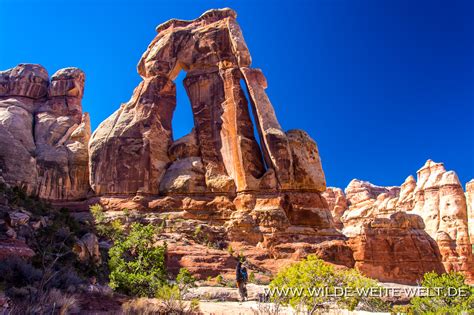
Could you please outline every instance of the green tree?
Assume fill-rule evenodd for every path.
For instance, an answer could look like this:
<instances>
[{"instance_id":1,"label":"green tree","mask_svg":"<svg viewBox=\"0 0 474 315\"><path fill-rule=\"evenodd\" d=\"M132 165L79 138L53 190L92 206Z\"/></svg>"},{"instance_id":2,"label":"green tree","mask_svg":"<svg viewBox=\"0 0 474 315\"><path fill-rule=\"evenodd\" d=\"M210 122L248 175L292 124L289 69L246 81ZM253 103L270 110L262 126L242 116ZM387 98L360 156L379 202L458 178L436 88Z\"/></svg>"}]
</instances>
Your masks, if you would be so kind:
<instances>
[{"instance_id":1,"label":"green tree","mask_svg":"<svg viewBox=\"0 0 474 315\"><path fill-rule=\"evenodd\" d=\"M459 314L463 312L468 312L468 314L474 314L474 289L465 283L465 278L463 274L455 272L446 273L439 275L433 272L425 274L421 286L428 289L429 296L425 296L415 297L411 299L411 311L416 314Z\"/></svg>"},{"instance_id":2,"label":"green tree","mask_svg":"<svg viewBox=\"0 0 474 315\"><path fill-rule=\"evenodd\" d=\"M132 223L130 233L122 240L117 240L109 251L110 260L109 265L111 271L110 276L110 286L114 289L129 295L154 297L157 291L166 281L166 271L165 262L166 244L162 246L154 246L156 230L152 225L143 225L139 223Z\"/></svg>"},{"instance_id":3,"label":"green tree","mask_svg":"<svg viewBox=\"0 0 474 315\"><path fill-rule=\"evenodd\" d=\"M357 270L338 271L332 266L319 259L315 255L310 255L305 259L286 268L279 272L275 278L270 284L270 289L274 290L274 295L269 298L272 300L277 300L285 305L290 305L297 310L306 312L311 315L318 310L327 308L332 304L336 303L340 306L352 310L356 308L373 311L383 311L388 309L388 305L378 298L367 297L363 295L353 294L350 296L345 296L340 293L341 288L347 288L350 290L354 290L358 288L378 288L376 281L362 276Z\"/></svg>"}]
</instances>

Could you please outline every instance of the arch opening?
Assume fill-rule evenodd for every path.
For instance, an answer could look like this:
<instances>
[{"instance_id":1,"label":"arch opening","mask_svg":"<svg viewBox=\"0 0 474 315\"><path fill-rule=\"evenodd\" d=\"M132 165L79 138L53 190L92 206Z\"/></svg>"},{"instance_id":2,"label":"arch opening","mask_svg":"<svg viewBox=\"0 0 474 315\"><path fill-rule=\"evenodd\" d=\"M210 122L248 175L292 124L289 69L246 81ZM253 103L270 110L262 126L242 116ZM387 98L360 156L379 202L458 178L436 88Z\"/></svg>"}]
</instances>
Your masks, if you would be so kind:
<instances>
[{"instance_id":1,"label":"arch opening","mask_svg":"<svg viewBox=\"0 0 474 315\"><path fill-rule=\"evenodd\" d=\"M172 128L173 142L180 138L190 133L194 126L194 118L190 101L183 83L183 81L186 76L186 71L181 70L174 80L176 87L176 108L172 120Z\"/></svg>"}]
</instances>

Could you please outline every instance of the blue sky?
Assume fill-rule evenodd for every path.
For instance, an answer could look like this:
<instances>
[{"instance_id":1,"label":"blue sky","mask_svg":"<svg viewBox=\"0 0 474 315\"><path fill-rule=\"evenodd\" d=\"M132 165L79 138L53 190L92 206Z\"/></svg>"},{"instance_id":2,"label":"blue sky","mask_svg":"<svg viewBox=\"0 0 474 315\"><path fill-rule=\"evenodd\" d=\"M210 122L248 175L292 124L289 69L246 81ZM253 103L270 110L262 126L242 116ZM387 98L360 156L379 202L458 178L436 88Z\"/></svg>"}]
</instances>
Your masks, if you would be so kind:
<instances>
[{"instance_id":1,"label":"blue sky","mask_svg":"<svg viewBox=\"0 0 474 315\"><path fill-rule=\"evenodd\" d=\"M352 178L360 178L381 185L400 185L408 174L414 174L428 158L444 162L447 168L455 170L463 183L474 177L474 1L355 1L351 0L233 1L19 1L0 0L0 69L6 69L25 62L43 64L51 74L62 67L75 66L84 70L87 76L83 108L90 113L93 128L129 99L140 78L135 70L138 61L155 34L155 26L171 18L192 19L209 9L227 7L235 9L253 60L253 67L262 68L270 86L267 90L283 129L302 128L318 142L328 185L345 187ZM186 134L192 126L192 116L181 82L183 75L178 76L178 104L174 119L174 131L177 136Z\"/></svg>"}]
</instances>

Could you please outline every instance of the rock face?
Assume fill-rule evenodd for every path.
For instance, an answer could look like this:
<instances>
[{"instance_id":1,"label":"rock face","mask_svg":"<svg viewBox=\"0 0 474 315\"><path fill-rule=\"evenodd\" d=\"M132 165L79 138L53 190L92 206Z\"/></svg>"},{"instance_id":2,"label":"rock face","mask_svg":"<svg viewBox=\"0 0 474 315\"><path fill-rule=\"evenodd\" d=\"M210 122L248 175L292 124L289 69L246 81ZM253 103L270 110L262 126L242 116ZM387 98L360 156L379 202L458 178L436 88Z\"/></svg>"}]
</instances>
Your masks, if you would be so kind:
<instances>
[{"instance_id":1,"label":"rock face","mask_svg":"<svg viewBox=\"0 0 474 315\"><path fill-rule=\"evenodd\" d=\"M468 222L469 232L471 244L474 244L474 179L471 180L471 181L466 184L466 194L465 192L467 205L468 215Z\"/></svg>"},{"instance_id":2,"label":"rock face","mask_svg":"<svg viewBox=\"0 0 474 315\"><path fill-rule=\"evenodd\" d=\"M323 198L325 199L328 204L328 206L331 211L333 219L335 226L339 229L343 229L343 224L341 220L342 216L348 207L348 202L344 193L342 189L333 187L328 187L325 192L322 193Z\"/></svg>"},{"instance_id":3,"label":"rock face","mask_svg":"<svg viewBox=\"0 0 474 315\"><path fill-rule=\"evenodd\" d=\"M428 160L424 166L417 172L417 180L410 175L400 187L381 187L359 180L353 180L345 190L345 198L348 206L341 217L343 225L343 233L352 239L350 243L355 253L356 266L361 266L365 264L365 256L369 255L375 245L370 243L380 233L384 233L394 239L407 236L409 231L419 230L415 234L419 235L422 228L425 232L424 239L429 238L435 242L437 249L441 255L441 261L446 271L462 271L470 281L474 281L474 260L470 238L469 223L469 206L472 202L472 188L471 183L467 183L465 194L457 176L453 171L446 171L443 164ZM423 229L420 224L407 230L396 228L391 224L386 225L381 229L374 229L374 223L378 220L387 220L396 213L402 212L421 218L423 222ZM335 194L327 193L328 204L334 213L338 204L344 204L343 200L337 204L333 201ZM399 274L384 273L379 269L380 278L396 280L403 277ZM418 238L416 246L418 248L429 243ZM389 255L393 261L400 261L395 255L401 255L394 252ZM360 239L368 240L364 243L369 245L360 246ZM413 273L411 279L416 280ZM434 257L431 253L428 257ZM423 270L414 268L412 270ZM338 213L342 212L337 208Z\"/></svg>"},{"instance_id":4,"label":"rock face","mask_svg":"<svg viewBox=\"0 0 474 315\"><path fill-rule=\"evenodd\" d=\"M382 281L412 284L423 279L423 274L432 271L443 273L444 269L436 242L425 232L423 220L419 216L397 211L388 218L374 218L363 225L361 233L350 239L349 243L354 251L355 267L368 276Z\"/></svg>"},{"instance_id":5,"label":"rock face","mask_svg":"<svg viewBox=\"0 0 474 315\"><path fill-rule=\"evenodd\" d=\"M345 244L345 237L336 230L327 204L320 194L327 188L317 145L306 132L299 130L283 131L268 97L265 92L267 82L261 70L251 68L251 57L236 19L236 13L230 9L210 10L193 21L171 20L157 27L158 33L146 50L138 64L138 72L143 80L135 90L131 99L101 124L93 134L89 143L90 184L105 208L118 210L124 207L172 213L177 218L199 221L211 229L224 229L224 242L238 242L263 248L284 259L297 258L316 252L334 262L342 261L346 265L354 265L351 249ZM176 89L174 81L181 70L187 72L183 83L191 104L194 120L194 127L191 133L179 139L173 139L171 122L176 105ZM244 88L248 90L248 100Z\"/></svg>"},{"instance_id":6,"label":"rock face","mask_svg":"<svg viewBox=\"0 0 474 315\"><path fill-rule=\"evenodd\" d=\"M99 195L146 193L150 194L186 192L231 193L250 191L300 189L321 192L325 190L325 181L316 144L305 132L296 130L285 133L280 127L272 106L265 92L266 80L260 70L250 68L251 58L236 19L236 13L229 9L208 11L194 21L171 20L157 27L158 34L140 60L137 70L143 79L129 102L125 104L95 131L90 142L90 168L92 189ZM176 104L175 79L181 70L187 71L184 83L192 108L195 124L193 133L173 142L171 124L172 117ZM252 112L257 123L256 127L262 144L261 150L254 134L254 128L251 117ZM247 86L251 100L246 98L241 82ZM204 185L200 174L204 173Z\"/></svg>"},{"instance_id":7,"label":"rock face","mask_svg":"<svg viewBox=\"0 0 474 315\"><path fill-rule=\"evenodd\" d=\"M90 135L90 126L88 114L82 114L81 100L83 93L85 76L83 72L76 68L61 69L52 76L50 81L47 71L39 65L29 64L21 64L14 68L0 73L0 148L0 168L7 184L25 187L29 193L37 194L42 198L55 201L60 200L75 200L85 198L89 190L88 175L88 154L87 145Z\"/></svg>"}]
</instances>

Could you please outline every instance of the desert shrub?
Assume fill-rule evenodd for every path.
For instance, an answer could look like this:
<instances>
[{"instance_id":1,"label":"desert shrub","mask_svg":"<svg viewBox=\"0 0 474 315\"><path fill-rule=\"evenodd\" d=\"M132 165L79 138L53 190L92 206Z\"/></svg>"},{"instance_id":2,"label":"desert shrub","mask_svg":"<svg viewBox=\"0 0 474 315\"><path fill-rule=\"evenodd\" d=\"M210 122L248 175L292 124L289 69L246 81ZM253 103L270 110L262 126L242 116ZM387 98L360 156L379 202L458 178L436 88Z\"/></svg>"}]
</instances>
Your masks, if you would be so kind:
<instances>
[{"instance_id":1,"label":"desert shrub","mask_svg":"<svg viewBox=\"0 0 474 315\"><path fill-rule=\"evenodd\" d=\"M122 310L121 314L126 315L159 315L164 314L162 305L159 301L151 299L145 298L138 298L126 302L122 304Z\"/></svg>"},{"instance_id":2,"label":"desert shrub","mask_svg":"<svg viewBox=\"0 0 474 315\"><path fill-rule=\"evenodd\" d=\"M410 302L410 311L415 314L459 314L465 312L474 310L474 288L466 284L464 275L460 273L456 272L445 273L441 275L433 272L425 274L422 283L422 287L431 289L431 296L422 296L412 298ZM454 293L462 293L463 294L456 294Z\"/></svg>"},{"instance_id":3,"label":"desert shrub","mask_svg":"<svg viewBox=\"0 0 474 315\"><path fill-rule=\"evenodd\" d=\"M181 268L176 278L176 282L179 288L179 289L182 293L183 294L187 292L189 288L194 287L195 285L196 280L191 274L188 269L184 268Z\"/></svg>"},{"instance_id":4,"label":"desert shrub","mask_svg":"<svg viewBox=\"0 0 474 315\"><path fill-rule=\"evenodd\" d=\"M194 300L192 301L185 301L184 296L190 287L194 286L196 280L187 269L181 268L176 278L176 284L172 285L164 283L157 289L154 300L142 298L125 303L122 307L123 313L132 315L137 314L197 314L199 311L199 302Z\"/></svg>"},{"instance_id":5,"label":"desert shrub","mask_svg":"<svg viewBox=\"0 0 474 315\"><path fill-rule=\"evenodd\" d=\"M251 283L256 283L256 277L254 272L252 272L254 271L250 272L248 279L248 282Z\"/></svg>"},{"instance_id":6,"label":"desert shrub","mask_svg":"<svg viewBox=\"0 0 474 315\"><path fill-rule=\"evenodd\" d=\"M216 276L215 280L217 284L223 284L223 276L219 274L219 275Z\"/></svg>"},{"instance_id":7,"label":"desert shrub","mask_svg":"<svg viewBox=\"0 0 474 315\"><path fill-rule=\"evenodd\" d=\"M8 188L5 186L3 186L3 190L10 205L12 205L25 208L32 212L35 215L47 215L51 209L50 205L46 202L34 196L29 196L26 191L25 187L16 187Z\"/></svg>"},{"instance_id":8,"label":"desert shrub","mask_svg":"<svg viewBox=\"0 0 474 315\"><path fill-rule=\"evenodd\" d=\"M356 308L371 311L384 311L388 309L388 305L379 298L366 297L362 295L355 294L351 294L347 296L339 296L338 292L338 288L348 288L349 290L367 288L377 288L379 287L376 281L365 277L355 270L349 270L341 271L335 270L333 266L327 264L312 254L305 259L286 268L279 272L270 284L270 289L274 290L270 300L278 299L284 305L289 305L301 311L306 310L307 313L311 314L320 309L324 309L328 308L332 305L337 304L341 307L353 310Z\"/></svg>"},{"instance_id":9,"label":"desert shrub","mask_svg":"<svg viewBox=\"0 0 474 315\"><path fill-rule=\"evenodd\" d=\"M266 303L261 301L257 301L257 305L256 308L251 308L252 313L255 315L278 315L282 313L281 310L281 303L277 300L275 300L271 302L273 303Z\"/></svg>"},{"instance_id":10,"label":"desert shrub","mask_svg":"<svg viewBox=\"0 0 474 315\"><path fill-rule=\"evenodd\" d=\"M234 251L231 245L228 245L227 250L227 251L229 254L229 255L233 256L234 252Z\"/></svg>"},{"instance_id":11,"label":"desert shrub","mask_svg":"<svg viewBox=\"0 0 474 315\"><path fill-rule=\"evenodd\" d=\"M94 225L98 235L102 237L110 239L115 241L122 237L124 233L124 227L120 219L116 219L109 222L107 220L104 210L100 204L93 204L89 209L92 216L94 220Z\"/></svg>"},{"instance_id":12,"label":"desert shrub","mask_svg":"<svg viewBox=\"0 0 474 315\"><path fill-rule=\"evenodd\" d=\"M198 313L199 309L199 304L198 300L186 301L183 298L183 293L180 289L178 285L168 286L170 285L164 285L157 290L156 296L161 302L163 314L194 314Z\"/></svg>"},{"instance_id":13,"label":"desert shrub","mask_svg":"<svg viewBox=\"0 0 474 315\"><path fill-rule=\"evenodd\" d=\"M166 281L165 255L166 249L166 244L162 246L155 246L155 228L151 225L143 225L139 223L132 223L129 234L121 240L116 241L109 251L110 261L109 259L110 277L110 286L114 289L129 295L136 296L154 296L156 292Z\"/></svg>"},{"instance_id":14,"label":"desert shrub","mask_svg":"<svg viewBox=\"0 0 474 315\"><path fill-rule=\"evenodd\" d=\"M62 292L56 289L52 289L44 292L35 292L35 294L30 294L28 298L15 301L9 314L15 315L32 314L63 314L78 313L79 309L77 301L72 295L62 293Z\"/></svg>"},{"instance_id":15,"label":"desert shrub","mask_svg":"<svg viewBox=\"0 0 474 315\"><path fill-rule=\"evenodd\" d=\"M42 271L36 268L29 263L22 259L16 256L12 256L3 261L0 265L0 282L4 282L4 287L8 288L16 286L17 287L21 287L26 286L40 280L42 276Z\"/></svg>"},{"instance_id":16,"label":"desert shrub","mask_svg":"<svg viewBox=\"0 0 474 315\"><path fill-rule=\"evenodd\" d=\"M94 204L89 207L90 212L94 219L96 224L100 224L105 222L106 218L104 211L101 205L99 204Z\"/></svg>"}]
</instances>

